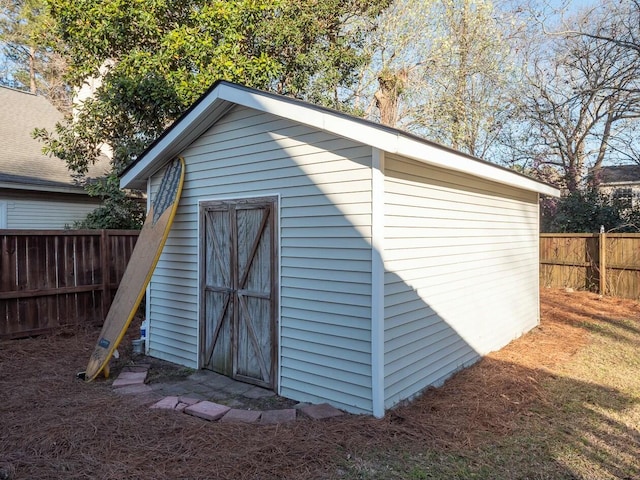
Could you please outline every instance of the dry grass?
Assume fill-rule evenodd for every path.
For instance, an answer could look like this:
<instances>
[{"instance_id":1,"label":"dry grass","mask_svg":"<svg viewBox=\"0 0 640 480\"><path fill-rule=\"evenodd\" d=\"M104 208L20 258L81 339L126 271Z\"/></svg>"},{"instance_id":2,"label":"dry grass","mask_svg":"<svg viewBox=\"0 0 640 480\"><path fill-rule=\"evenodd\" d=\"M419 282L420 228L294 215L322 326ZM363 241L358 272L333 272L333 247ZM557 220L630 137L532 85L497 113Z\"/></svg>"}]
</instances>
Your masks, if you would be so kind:
<instances>
[{"instance_id":1,"label":"dry grass","mask_svg":"<svg viewBox=\"0 0 640 480\"><path fill-rule=\"evenodd\" d=\"M391 412L382 421L357 415L320 422L302 420L290 425L270 426L215 424L167 411L154 411L114 394L107 382L85 384L74 378L75 372L83 369L98 332L94 330L68 332L63 335L0 342L0 478L120 479L209 478L231 479L382 478L640 478L640 467L637 462L640 445L640 303L583 293L543 290L542 326L451 379L442 388L429 390L416 401Z\"/></svg>"}]
</instances>

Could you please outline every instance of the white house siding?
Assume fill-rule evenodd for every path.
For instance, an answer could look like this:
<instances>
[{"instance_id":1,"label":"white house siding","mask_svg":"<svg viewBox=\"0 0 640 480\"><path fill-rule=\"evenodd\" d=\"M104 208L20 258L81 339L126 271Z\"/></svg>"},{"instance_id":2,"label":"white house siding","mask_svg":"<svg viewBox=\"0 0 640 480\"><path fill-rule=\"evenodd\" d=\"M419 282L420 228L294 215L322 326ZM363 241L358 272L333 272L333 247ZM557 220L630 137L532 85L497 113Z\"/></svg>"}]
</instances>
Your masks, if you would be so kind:
<instances>
[{"instance_id":1,"label":"white house siding","mask_svg":"<svg viewBox=\"0 0 640 480\"><path fill-rule=\"evenodd\" d=\"M429 385L438 385L457 370L477 360L479 356L500 348L538 323L538 211L537 194L433 167L388 154L385 161L385 340L385 407L390 407L402 399L411 397Z\"/></svg>"},{"instance_id":2,"label":"white house siding","mask_svg":"<svg viewBox=\"0 0 640 480\"><path fill-rule=\"evenodd\" d=\"M5 194L0 193L0 203L4 203L6 208L6 228L11 229L46 230L63 229L71 225L76 221L82 220L93 210L100 204L88 199L83 195L73 196L63 199L54 195L48 198L43 193L36 196Z\"/></svg>"},{"instance_id":3,"label":"white house siding","mask_svg":"<svg viewBox=\"0 0 640 480\"><path fill-rule=\"evenodd\" d=\"M186 163L186 179L176 218L150 287L150 353L154 356L192 367L197 367L198 337L198 201L280 195L280 372L279 392L284 396L301 401L328 401L351 412L371 412L370 330L371 308L371 148L268 114L241 107L237 106L183 152ZM154 177L153 184L159 184L160 173Z\"/></svg>"},{"instance_id":4,"label":"white house siding","mask_svg":"<svg viewBox=\"0 0 640 480\"><path fill-rule=\"evenodd\" d=\"M8 205L6 200L0 200L0 228L4 229L7 228L7 209Z\"/></svg>"}]
</instances>

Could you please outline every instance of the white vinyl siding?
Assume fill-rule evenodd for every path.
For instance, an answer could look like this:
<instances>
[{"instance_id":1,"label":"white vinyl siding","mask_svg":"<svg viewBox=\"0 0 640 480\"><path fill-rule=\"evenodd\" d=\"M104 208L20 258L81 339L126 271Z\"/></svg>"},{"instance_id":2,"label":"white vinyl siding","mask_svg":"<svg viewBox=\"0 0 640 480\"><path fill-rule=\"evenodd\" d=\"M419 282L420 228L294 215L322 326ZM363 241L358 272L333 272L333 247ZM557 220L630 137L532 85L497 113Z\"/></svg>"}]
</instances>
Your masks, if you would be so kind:
<instances>
[{"instance_id":1,"label":"white vinyl siding","mask_svg":"<svg viewBox=\"0 0 640 480\"><path fill-rule=\"evenodd\" d=\"M6 201L0 200L0 229L6 229L7 227L7 208L8 206Z\"/></svg>"},{"instance_id":2,"label":"white vinyl siding","mask_svg":"<svg viewBox=\"0 0 640 480\"><path fill-rule=\"evenodd\" d=\"M400 400L411 397L430 385L439 385L454 372L475 361L482 355L499 348L536 325L538 320L538 211L537 194L423 164L388 154L385 158L385 234L385 407L389 408Z\"/></svg>"},{"instance_id":3,"label":"white vinyl siding","mask_svg":"<svg viewBox=\"0 0 640 480\"><path fill-rule=\"evenodd\" d=\"M82 195L72 196L68 199L61 199L58 195L47 198L41 194L33 195L21 194L0 195L0 204L5 203L6 221L6 228L11 229L44 230L51 230L62 229L72 226L75 221L83 220L87 214L93 211L100 204Z\"/></svg>"},{"instance_id":4,"label":"white vinyl siding","mask_svg":"<svg viewBox=\"0 0 640 480\"><path fill-rule=\"evenodd\" d=\"M279 117L236 106L182 153L186 161L185 184L174 224L150 286L150 355L193 367L198 365L198 214L200 201L279 195L280 232L280 394L299 401L328 402L353 413L371 412L370 332L371 304L371 148ZM153 185L157 187L161 172L154 176Z\"/></svg>"},{"instance_id":5,"label":"white vinyl siding","mask_svg":"<svg viewBox=\"0 0 640 480\"><path fill-rule=\"evenodd\" d=\"M199 367L200 297L200 208L203 202L265 197L277 198L278 228L278 393L292 399L316 403L327 402L350 412L379 415L402 400L412 398L427 386L441 384L451 374L530 329L538 322L538 193L559 196L557 189L501 168L394 130L279 96L220 82L145 152L121 179L124 187L147 185L153 194L160 182L162 166L179 153L186 159L186 181L175 221L149 288L147 310L150 321L148 349L151 355L195 368Z\"/></svg>"}]
</instances>

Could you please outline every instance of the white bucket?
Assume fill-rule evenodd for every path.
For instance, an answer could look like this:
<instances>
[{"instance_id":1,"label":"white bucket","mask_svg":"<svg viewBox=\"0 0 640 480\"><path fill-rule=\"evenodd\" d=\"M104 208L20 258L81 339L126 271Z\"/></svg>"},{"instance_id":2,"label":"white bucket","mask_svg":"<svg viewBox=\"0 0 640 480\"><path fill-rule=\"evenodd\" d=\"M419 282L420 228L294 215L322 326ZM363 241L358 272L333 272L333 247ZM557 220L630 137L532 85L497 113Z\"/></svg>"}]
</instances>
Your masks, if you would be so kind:
<instances>
[{"instance_id":1,"label":"white bucket","mask_svg":"<svg viewBox=\"0 0 640 480\"><path fill-rule=\"evenodd\" d=\"M143 354L144 352L144 348L145 340L143 339L135 339L132 341L133 349L133 353L136 354Z\"/></svg>"}]
</instances>

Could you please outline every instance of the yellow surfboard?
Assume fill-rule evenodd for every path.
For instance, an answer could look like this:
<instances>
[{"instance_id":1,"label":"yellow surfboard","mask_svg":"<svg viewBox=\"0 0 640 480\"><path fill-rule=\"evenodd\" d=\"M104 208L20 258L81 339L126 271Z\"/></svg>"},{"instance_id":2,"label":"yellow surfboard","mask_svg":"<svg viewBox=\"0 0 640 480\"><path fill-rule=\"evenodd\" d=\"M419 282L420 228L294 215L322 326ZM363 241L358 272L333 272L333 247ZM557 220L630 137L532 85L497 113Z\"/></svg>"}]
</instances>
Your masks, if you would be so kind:
<instances>
[{"instance_id":1,"label":"yellow surfboard","mask_svg":"<svg viewBox=\"0 0 640 480\"><path fill-rule=\"evenodd\" d=\"M127 330L139 306L168 236L176 212L184 181L185 169L184 159L176 158L169 165L164 175L137 241L135 247L104 323L102 330L83 377L87 381L93 380L102 370L108 377L108 363Z\"/></svg>"}]
</instances>

